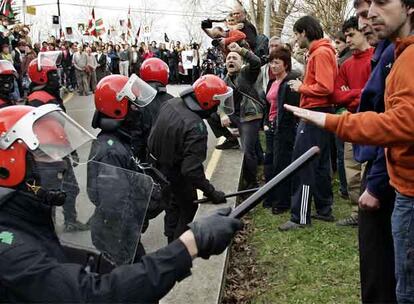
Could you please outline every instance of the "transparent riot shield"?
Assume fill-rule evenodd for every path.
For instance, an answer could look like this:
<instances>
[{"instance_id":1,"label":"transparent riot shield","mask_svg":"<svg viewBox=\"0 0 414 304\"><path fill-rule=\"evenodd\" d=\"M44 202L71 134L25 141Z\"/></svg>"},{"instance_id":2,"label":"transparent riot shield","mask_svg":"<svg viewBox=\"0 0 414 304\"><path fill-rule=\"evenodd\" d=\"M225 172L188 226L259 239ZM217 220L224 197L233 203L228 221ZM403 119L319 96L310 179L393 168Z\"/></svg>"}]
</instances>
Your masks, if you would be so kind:
<instances>
[{"instance_id":1,"label":"transparent riot shield","mask_svg":"<svg viewBox=\"0 0 414 304\"><path fill-rule=\"evenodd\" d=\"M66 194L66 200L64 205L56 210L55 224L57 233L63 245L102 253L105 258L115 265L120 265L132 263L136 256L143 224L153 189L153 182L152 178L143 174L98 162L92 161L77 164L67 157L68 168L62 183L62 189Z\"/></svg>"}]
</instances>

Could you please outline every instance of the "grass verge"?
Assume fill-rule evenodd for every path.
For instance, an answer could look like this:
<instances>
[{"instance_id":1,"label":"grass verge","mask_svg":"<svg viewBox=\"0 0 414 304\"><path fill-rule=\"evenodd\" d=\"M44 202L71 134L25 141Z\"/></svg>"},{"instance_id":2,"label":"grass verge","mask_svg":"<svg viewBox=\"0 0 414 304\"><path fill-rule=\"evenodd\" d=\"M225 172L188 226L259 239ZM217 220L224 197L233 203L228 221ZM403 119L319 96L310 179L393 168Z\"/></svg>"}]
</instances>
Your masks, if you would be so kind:
<instances>
[{"instance_id":1,"label":"grass verge","mask_svg":"<svg viewBox=\"0 0 414 304\"><path fill-rule=\"evenodd\" d=\"M290 213L276 216L266 209L259 207L252 214L252 229L248 241L255 255L259 273L266 283L249 301L249 303L287 303L292 304L331 303L350 304L359 303L359 264L357 236L357 228L336 227L335 223L326 223L313 220L311 228L285 232L279 232L276 227L290 219ZM346 201L335 195L334 206L334 214L337 219L341 219L350 215L351 207ZM338 193L337 181L334 181L334 194Z\"/></svg>"}]
</instances>

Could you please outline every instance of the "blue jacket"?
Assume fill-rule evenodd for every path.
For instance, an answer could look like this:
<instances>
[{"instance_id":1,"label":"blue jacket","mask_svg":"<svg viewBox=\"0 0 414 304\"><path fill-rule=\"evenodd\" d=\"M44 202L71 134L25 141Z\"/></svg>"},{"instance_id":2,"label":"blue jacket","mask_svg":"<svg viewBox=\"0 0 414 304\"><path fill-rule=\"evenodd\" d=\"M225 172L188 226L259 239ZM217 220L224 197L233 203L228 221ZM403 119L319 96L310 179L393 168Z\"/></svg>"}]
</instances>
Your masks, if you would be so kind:
<instances>
[{"instance_id":1,"label":"blue jacket","mask_svg":"<svg viewBox=\"0 0 414 304\"><path fill-rule=\"evenodd\" d=\"M371 111L379 112L384 112L384 102L385 82L388 75L395 60L394 51L394 44L387 40L383 40L378 45L372 58L372 71L369 79L361 95L361 100L358 112ZM366 176L366 187L370 193L379 199L386 199L392 197L394 191L389 182L389 177L387 171L384 148L375 146L363 145L354 145L354 156L355 160L362 163L369 162L368 170Z\"/></svg>"}]
</instances>

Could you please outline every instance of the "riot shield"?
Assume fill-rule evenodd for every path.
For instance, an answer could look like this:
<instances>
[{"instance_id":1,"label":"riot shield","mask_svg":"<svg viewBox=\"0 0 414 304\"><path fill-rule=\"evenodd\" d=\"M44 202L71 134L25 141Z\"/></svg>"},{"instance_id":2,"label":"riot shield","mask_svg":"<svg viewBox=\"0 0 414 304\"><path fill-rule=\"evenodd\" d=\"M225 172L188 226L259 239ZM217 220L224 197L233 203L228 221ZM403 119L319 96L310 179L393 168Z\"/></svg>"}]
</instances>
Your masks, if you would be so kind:
<instances>
[{"instance_id":1,"label":"riot shield","mask_svg":"<svg viewBox=\"0 0 414 304\"><path fill-rule=\"evenodd\" d=\"M68 168L62 183L62 189L66 194L66 200L64 205L56 210L55 224L57 233L63 245L102 253L105 258L115 265L131 264L135 258L140 240L141 231L144 221L153 188L153 182L152 178L143 174L98 162L92 160L85 163L74 164L68 157ZM75 226L69 225L75 221Z\"/></svg>"}]
</instances>

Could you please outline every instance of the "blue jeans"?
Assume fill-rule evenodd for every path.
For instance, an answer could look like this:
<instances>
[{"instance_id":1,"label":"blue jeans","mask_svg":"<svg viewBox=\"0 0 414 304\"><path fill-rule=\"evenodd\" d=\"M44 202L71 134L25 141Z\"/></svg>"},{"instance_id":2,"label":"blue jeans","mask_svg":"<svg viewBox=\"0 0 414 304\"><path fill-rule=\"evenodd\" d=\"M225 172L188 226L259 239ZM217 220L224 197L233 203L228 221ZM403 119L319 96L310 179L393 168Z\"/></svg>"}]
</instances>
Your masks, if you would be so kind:
<instances>
[{"instance_id":1,"label":"blue jeans","mask_svg":"<svg viewBox=\"0 0 414 304\"><path fill-rule=\"evenodd\" d=\"M395 258L395 273L397 282L396 293L398 303L414 303L414 197L407 197L397 192L394 209L392 216L392 232L394 244Z\"/></svg>"}]
</instances>

